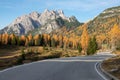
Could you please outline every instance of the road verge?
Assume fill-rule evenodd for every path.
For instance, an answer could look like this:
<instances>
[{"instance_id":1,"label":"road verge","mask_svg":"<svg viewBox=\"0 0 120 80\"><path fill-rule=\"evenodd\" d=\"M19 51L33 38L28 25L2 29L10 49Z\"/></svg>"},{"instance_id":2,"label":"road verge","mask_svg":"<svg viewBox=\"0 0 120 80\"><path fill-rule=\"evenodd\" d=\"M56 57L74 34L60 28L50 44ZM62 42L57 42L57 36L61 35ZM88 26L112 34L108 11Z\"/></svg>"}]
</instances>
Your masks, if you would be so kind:
<instances>
[{"instance_id":1,"label":"road verge","mask_svg":"<svg viewBox=\"0 0 120 80\"><path fill-rule=\"evenodd\" d=\"M96 68L99 73L100 76L105 80L120 80L106 71L102 68L101 64L104 62L99 62L99 63L96 63ZM105 76L103 77L103 76ZM102 75L102 76L101 75Z\"/></svg>"}]
</instances>

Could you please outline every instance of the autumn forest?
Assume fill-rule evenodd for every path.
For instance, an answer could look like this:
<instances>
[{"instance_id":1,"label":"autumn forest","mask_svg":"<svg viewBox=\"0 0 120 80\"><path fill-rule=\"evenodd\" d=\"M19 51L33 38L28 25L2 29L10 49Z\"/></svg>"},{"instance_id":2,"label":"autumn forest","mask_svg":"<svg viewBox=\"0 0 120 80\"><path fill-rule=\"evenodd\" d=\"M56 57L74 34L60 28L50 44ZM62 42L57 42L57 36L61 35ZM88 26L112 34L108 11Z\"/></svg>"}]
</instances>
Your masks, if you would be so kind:
<instances>
[{"instance_id":1,"label":"autumn forest","mask_svg":"<svg viewBox=\"0 0 120 80\"><path fill-rule=\"evenodd\" d=\"M18 36L14 34L10 34L4 33L6 34L0 34L0 46L5 45L5 46L9 45L14 46L27 46L25 47L34 46L39 46L50 47L59 48L68 49L66 48L73 49L78 49L79 53L83 54L81 55L93 54L98 50L103 48L103 45L106 45L106 49L111 49L113 50L120 49L120 39L119 34L120 36L120 30L117 24L114 25L109 32L99 35L94 35L88 34L87 28L86 25L88 24L85 24L81 27L83 27L83 31L81 36L75 36L74 34L74 38L69 36L69 38L66 34L64 37L64 35L48 34L39 34L32 36L30 33L28 36L22 35L23 36Z\"/></svg>"}]
</instances>

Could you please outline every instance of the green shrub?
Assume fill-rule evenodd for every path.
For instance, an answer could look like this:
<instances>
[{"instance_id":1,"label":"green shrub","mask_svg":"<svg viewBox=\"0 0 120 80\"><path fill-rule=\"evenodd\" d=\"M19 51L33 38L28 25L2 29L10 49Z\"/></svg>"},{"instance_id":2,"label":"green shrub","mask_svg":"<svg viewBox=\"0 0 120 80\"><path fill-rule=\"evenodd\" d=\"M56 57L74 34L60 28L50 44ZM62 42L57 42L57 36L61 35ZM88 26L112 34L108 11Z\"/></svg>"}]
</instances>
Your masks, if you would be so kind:
<instances>
[{"instance_id":1,"label":"green shrub","mask_svg":"<svg viewBox=\"0 0 120 80\"><path fill-rule=\"evenodd\" d=\"M78 50L80 54L82 50L81 44L78 44Z\"/></svg>"}]
</instances>

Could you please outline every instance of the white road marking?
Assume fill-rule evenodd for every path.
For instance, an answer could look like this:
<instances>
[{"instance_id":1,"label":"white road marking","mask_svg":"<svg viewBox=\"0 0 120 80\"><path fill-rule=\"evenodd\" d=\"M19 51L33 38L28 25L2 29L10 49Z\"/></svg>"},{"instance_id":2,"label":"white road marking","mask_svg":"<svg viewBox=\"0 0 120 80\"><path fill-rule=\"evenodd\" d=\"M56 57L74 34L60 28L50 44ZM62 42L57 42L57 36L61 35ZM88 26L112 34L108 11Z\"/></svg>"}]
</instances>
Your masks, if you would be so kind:
<instances>
[{"instance_id":1,"label":"white road marking","mask_svg":"<svg viewBox=\"0 0 120 80\"><path fill-rule=\"evenodd\" d=\"M80 61L87 62L94 62L103 61L101 60L45 60L43 61L55 62L82 62Z\"/></svg>"},{"instance_id":2,"label":"white road marking","mask_svg":"<svg viewBox=\"0 0 120 80\"><path fill-rule=\"evenodd\" d=\"M87 62L94 62L103 61L101 60L57 60L53 59L55 60L46 60L38 61L30 63L28 63L16 66L11 67L0 71L0 73L3 72L13 69L18 68L24 66L29 65L40 62L49 62L47 61L52 62L82 62L80 61Z\"/></svg>"},{"instance_id":3,"label":"white road marking","mask_svg":"<svg viewBox=\"0 0 120 80\"><path fill-rule=\"evenodd\" d=\"M95 65L95 69L98 74L105 80L109 80L104 76L98 71L96 65L97 67L98 61Z\"/></svg>"}]
</instances>

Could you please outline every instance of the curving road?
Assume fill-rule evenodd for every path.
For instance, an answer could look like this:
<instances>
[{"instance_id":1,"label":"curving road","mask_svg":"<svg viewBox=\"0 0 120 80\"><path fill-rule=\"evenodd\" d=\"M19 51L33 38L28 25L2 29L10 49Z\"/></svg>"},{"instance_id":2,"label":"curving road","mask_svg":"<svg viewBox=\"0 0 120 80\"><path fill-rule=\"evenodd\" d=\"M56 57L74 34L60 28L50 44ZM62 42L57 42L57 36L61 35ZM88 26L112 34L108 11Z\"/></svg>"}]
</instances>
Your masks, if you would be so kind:
<instances>
[{"instance_id":1,"label":"curving road","mask_svg":"<svg viewBox=\"0 0 120 80\"><path fill-rule=\"evenodd\" d=\"M6 69L2 71L0 71L0 80L108 80L103 74L98 71L96 67L97 63L105 59L114 56L107 53L103 53L105 54L100 54L92 56L81 57L77 57L65 58L55 59L40 61L27 64L26 64L19 66L11 68Z\"/></svg>"}]
</instances>

